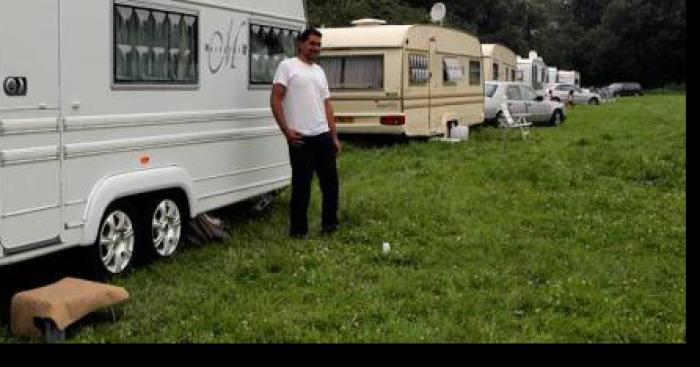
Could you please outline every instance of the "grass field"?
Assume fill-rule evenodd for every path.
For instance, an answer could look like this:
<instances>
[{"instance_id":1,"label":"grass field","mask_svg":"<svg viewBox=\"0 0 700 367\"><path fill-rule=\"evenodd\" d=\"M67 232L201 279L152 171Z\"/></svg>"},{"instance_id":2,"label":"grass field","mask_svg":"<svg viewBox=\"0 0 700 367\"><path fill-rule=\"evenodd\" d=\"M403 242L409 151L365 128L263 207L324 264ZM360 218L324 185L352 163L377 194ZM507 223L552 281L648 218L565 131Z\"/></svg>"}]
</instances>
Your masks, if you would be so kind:
<instances>
[{"instance_id":1,"label":"grass field","mask_svg":"<svg viewBox=\"0 0 700 367\"><path fill-rule=\"evenodd\" d=\"M473 343L686 342L686 100L683 94L657 94L596 107L580 106L571 111L569 120L559 128L537 127L530 142L519 141L515 133L505 142L496 128L484 127L472 131L470 142L456 145L421 141L385 145L348 143L340 160L343 230L329 238L319 236L320 198L316 188L311 213L313 236L306 242L286 238L288 192L283 193L266 213L253 218L231 213L232 239L226 243L186 248L174 259L141 267L130 277L114 282L129 289L132 298L124 307L125 315L117 324L95 316L69 332L69 342L442 342ZM11 292L75 273L69 253L2 270L0 342L19 342L9 334L7 309ZM383 242L391 242L392 252L385 256L381 251Z\"/></svg>"}]
</instances>

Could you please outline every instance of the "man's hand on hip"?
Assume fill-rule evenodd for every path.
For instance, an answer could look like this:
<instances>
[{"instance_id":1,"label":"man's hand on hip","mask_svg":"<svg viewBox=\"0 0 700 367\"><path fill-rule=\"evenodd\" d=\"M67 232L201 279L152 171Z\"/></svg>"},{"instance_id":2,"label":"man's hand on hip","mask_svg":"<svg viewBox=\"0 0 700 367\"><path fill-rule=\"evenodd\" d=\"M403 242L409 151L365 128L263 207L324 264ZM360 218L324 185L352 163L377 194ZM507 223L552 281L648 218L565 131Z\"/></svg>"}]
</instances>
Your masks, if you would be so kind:
<instances>
[{"instance_id":1,"label":"man's hand on hip","mask_svg":"<svg viewBox=\"0 0 700 367\"><path fill-rule=\"evenodd\" d=\"M304 143L303 138L304 136L299 132L293 129L289 128L284 131L284 134L288 142L292 145L296 146L303 145Z\"/></svg>"},{"instance_id":2,"label":"man's hand on hip","mask_svg":"<svg viewBox=\"0 0 700 367\"><path fill-rule=\"evenodd\" d=\"M336 156L340 154L342 150L342 144L338 138L337 136L333 139L335 150L335 154Z\"/></svg>"}]
</instances>

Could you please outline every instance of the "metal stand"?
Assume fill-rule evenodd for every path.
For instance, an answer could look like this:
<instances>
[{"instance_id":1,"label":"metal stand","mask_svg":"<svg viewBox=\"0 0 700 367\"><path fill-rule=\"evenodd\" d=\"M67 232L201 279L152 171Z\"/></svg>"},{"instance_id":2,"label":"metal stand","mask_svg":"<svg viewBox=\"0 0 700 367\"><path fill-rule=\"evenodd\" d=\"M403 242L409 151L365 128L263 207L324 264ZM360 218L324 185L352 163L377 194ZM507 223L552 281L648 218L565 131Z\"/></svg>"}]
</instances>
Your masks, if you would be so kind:
<instances>
[{"instance_id":1,"label":"metal stand","mask_svg":"<svg viewBox=\"0 0 700 367\"><path fill-rule=\"evenodd\" d=\"M41 322L43 333L46 343L52 344L65 342L66 338L66 332L62 330L58 329L56 325L53 320L47 319L43 319Z\"/></svg>"}]
</instances>

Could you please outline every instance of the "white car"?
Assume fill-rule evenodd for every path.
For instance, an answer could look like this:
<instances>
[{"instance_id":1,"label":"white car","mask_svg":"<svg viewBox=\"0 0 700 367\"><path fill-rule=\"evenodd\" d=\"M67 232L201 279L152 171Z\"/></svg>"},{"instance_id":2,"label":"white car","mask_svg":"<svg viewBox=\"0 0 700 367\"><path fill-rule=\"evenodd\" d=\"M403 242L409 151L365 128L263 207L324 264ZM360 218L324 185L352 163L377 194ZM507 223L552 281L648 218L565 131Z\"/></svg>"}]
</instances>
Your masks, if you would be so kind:
<instances>
[{"instance_id":1,"label":"white car","mask_svg":"<svg viewBox=\"0 0 700 367\"><path fill-rule=\"evenodd\" d=\"M565 121L566 117L566 109L563 103L556 101L548 100L541 96L538 96L530 86L520 82L486 82L485 87L486 96L485 107L485 117L486 121L494 122L499 120L503 116L502 105L505 103L508 107L510 113L514 115L518 114L527 116L528 120L534 122L544 122L556 126Z\"/></svg>"},{"instance_id":2,"label":"white car","mask_svg":"<svg viewBox=\"0 0 700 367\"><path fill-rule=\"evenodd\" d=\"M551 98L551 100L567 102L570 94L573 90L574 103L578 104L599 105L604 99L598 94L578 87L572 84L560 83L555 83L553 84L548 84L544 86L545 98Z\"/></svg>"}]
</instances>

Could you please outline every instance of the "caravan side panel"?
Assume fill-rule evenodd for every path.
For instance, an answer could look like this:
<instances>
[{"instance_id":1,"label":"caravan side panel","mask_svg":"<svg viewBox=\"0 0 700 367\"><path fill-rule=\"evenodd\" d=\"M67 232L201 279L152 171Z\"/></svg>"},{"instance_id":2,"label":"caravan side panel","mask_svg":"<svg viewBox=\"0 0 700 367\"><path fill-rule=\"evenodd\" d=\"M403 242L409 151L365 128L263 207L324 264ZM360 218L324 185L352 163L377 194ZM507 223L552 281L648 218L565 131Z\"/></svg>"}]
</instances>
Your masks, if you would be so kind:
<instances>
[{"instance_id":1,"label":"caravan side panel","mask_svg":"<svg viewBox=\"0 0 700 367\"><path fill-rule=\"evenodd\" d=\"M89 212L87 199L96 186L107 177L129 173L175 167L183 169L191 178L196 214L231 204L289 185L291 175L286 144L269 109L269 86L249 86L249 28L251 21L299 30L305 27L302 1L210 1L206 0L92 1L66 0L62 2L63 25L62 36L64 110L65 114L63 188L67 239L79 242L86 225L86 218L102 214ZM192 15L197 21L196 67L198 82L185 85L131 85L118 83L115 79L117 53L124 51L115 46L115 5L142 7L145 11ZM156 59L140 56L149 54L147 46L131 45L138 53L137 67L154 67ZM87 245L91 238L80 241Z\"/></svg>"}]
</instances>

